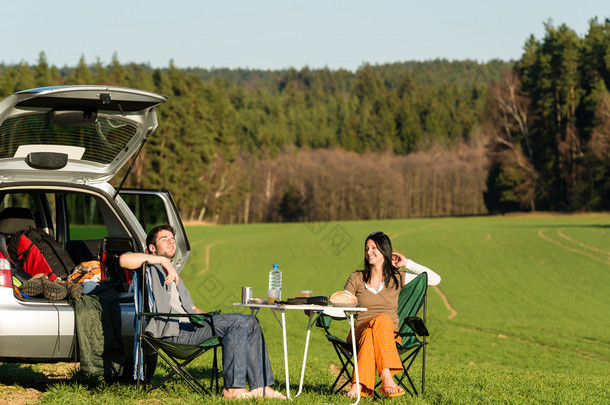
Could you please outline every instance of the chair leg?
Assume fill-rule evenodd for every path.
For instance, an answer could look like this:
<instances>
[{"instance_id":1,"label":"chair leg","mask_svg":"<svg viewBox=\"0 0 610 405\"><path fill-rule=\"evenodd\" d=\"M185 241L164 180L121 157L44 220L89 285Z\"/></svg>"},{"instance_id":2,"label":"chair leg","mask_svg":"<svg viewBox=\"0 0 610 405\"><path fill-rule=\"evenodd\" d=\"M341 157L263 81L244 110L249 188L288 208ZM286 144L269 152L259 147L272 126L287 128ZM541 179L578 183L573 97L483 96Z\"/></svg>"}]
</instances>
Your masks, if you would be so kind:
<instances>
[{"instance_id":1,"label":"chair leg","mask_svg":"<svg viewBox=\"0 0 610 405\"><path fill-rule=\"evenodd\" d=\"M351 382L352 378L352 376L349 371L347 367L347 365L344 365L333 384L331 387L331 392L333 392L337 393L344 389L347 385L347 384ZM336 387L340 379L343 375L344 373L345 375L346 381L342 385L337 388Z\"/></svg>"},{"instance_id":2,"label":"chair leg","mask_svg":"<svg viewBox=\"0 0 610 405\"><path fill-rule=\"evenodd\" d=\"M349 367L353 367L353 362L349 356L340 348L333 344L333 346L342 365L342 367L337 376L331 387L330 391L336 393L340 392L352 379L352 375L349 371ZM345 373L347 381L337 388L336 387L340 379Z\"/></svg>"},{"instance_id":3,"label":"chair leg","mask_svg":"<svg viewBox=\"0 0 610 405\"><path fill-rule=\"evenodd\" d=\"M415 349L402 361L403 365L403 371L399 378L398 375L399 374L395 375L395 379L399 385L413 396L412 394L419 395L417 390L409 374L409 371L420 350L423 348L420 346ZM404 382L404 377L406 377L413 391L407 388ZM409 361L408 365L404 366L407 361Z\"/></svg>"},{"instance_id":4,"label":"chair leg","mask_svg":"<svg viewBox=\"0 0 610 405\"><path fill-rule=\"evenodd\" d=\"M425 373L426 353L426 348L425 335L424 337L424 345L422 351L422 382L421 391L422 395L424 394L425 380Z\"/></svg>"},{"instance_id":5,"label":"chair leg","mask_svg":"<svg viewBox=\"0 0 610 405\"><path fill-rule=\"evenodd\" d=\"M176 374L182 378L190 387L200 395L204 397L204 394L212 394L199 383L184 367L193 360L190 359L182 363L177 362L176 360L170 357L174 362L166 361L166 362L171 368L174 372L174 374L169 374L166 376L153 387L148 391L151 391L158 387L168 380L172 376Z\"/></svg>"},{"instance_id":6,"label":"chair leg","mask_svg":"<svg viewBox=\"0 0 610 405\"><path fill-rule=\"evenodd\" d=\"M217 347L213 347L213 355L212 374L210 384L210 390L211 392L214 388L215 385L215 393L219 393L219 372L217 364Z\"/></svg>"},{"instance_id":7,"label":"chair leg","mask_svg":"<svg viewBox=\"0 0 610 405\"><path fill-rule=\"evenodd\" d=\"M184 368L198 356L199 352L193 355L181 363L171 356L166 356L159 350L155 347L151 346L155 351L165 362L172 370L173 372L164 377L147 390L148 393L159 387L171 378L172 376L177 375L181 377L192 389L200 395L211 394L211 392L204 387Z\"/></svg>"}]
</instances>

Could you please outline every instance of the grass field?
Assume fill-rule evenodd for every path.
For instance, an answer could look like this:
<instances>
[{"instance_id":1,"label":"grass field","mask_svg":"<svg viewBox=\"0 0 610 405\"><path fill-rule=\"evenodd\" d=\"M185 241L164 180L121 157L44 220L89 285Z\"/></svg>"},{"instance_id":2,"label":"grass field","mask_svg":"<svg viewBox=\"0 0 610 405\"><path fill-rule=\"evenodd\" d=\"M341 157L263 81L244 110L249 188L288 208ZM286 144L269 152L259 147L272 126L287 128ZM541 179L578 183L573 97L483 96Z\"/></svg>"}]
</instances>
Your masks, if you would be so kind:
<instances>
[{"instance_id":1,"label":"grass field","mask_svg":"<svg viewBox=\"0 0 610 405\"><path fill-rule=\"evenodd\" d=\"M342 288L350 272L362 267L364 238L371 232L381 230L390 235L396 250L434 270L442 276L442 283L428 293L428 326L431 334L427 351L426 394L413 399L404 397L393 402L425 404L469 403L557 403L574 404L610 403L610 304L610 214L476 217L323 223L266 224L186 227L193 251L182 275L197 305L205 309L221 308L223 312L237 312L230 304L239 300L241 285L253 286L255 298L265 296L268 272L276 262L283 273L283 298L297 296L300 289L312 289L315 295L328 295ZM41 400L46 403L124 403L145 401L190 403L201 402L181 383L171 384L164 390L144 396L128 385L106 385L99 379L76 372L72 378L60 384L51 384ZM337 363L334 352L319 330L312 330L305 392L294 403L350 403L346 398L328 393L328 387L334 378L328 366ZM302 313L287 313L290 372L293 391L298 384L307 319ZM258 314L266 337L279 389L285 392L281 334L275 318L267 311ZM0 373L10 371L20 383L41 372L34 366L25 370L4 365ZM217 396L206 403L226 402ZM197 362L204 373L207 360ZM2 377L0 384L8 385L6 377Z\"/></svg>"}]
</instances>

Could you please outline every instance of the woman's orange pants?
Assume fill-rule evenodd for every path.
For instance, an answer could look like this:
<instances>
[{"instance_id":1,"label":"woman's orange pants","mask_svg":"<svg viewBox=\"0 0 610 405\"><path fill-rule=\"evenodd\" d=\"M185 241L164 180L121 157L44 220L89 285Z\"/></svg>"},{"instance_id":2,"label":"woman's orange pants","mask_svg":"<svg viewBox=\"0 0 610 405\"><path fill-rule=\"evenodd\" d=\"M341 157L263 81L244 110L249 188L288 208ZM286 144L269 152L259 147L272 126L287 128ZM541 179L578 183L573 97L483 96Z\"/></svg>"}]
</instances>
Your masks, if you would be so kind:
<instances>
[{"instance_id":1,"label":"woman's orange pants","mask_svg":"<svg viewBox=\"0 0 610 405\"><path fill-rule=\"evenodd\" d=\"M383 369L388 368L392 376L403 369L399 354L396 348L396 342L400 342L401 336L395 338L394 324L389 316L382 314L372 318L355 328L355 334L357 342L357 359L359 375L359 381L361 385L361 389L373 390L375 385L375 374L376 368L380 374ZM351 344L351 333L347 339ZM355 382L355 372L352 381Z\"/></svg>"}]
</instances>

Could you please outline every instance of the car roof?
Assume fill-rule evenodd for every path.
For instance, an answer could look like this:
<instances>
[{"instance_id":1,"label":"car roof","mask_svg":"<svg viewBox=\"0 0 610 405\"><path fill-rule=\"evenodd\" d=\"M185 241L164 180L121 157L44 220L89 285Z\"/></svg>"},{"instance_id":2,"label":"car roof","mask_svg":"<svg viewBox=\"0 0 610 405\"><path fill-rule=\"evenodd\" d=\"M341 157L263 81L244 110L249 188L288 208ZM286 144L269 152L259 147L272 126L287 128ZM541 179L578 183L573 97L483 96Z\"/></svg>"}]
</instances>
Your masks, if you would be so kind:
<instances>
[{"instance_id":1,"label":"car roof","mask_svg":"<svg viewBox=\"0 0 610 405\"><path fill-rule=\"evenodd\" d=\"M42 180L81 182L92 182L109 181L138 150L143 143L157 127L156 107L166 101L166 97L156 93L135 89L113 86L91 85L45 87L20 91L0 101L0 182L15 181Z\"/></svg>"}]
</instances>

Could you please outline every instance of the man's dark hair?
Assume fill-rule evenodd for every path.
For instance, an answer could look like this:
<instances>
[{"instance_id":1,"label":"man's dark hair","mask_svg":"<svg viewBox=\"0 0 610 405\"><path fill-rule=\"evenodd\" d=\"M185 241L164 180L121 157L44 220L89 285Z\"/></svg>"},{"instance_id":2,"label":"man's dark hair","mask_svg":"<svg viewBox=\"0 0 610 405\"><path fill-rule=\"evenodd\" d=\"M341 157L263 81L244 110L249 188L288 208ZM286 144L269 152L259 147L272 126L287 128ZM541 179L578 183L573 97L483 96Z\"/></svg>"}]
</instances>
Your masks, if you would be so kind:
<instances>
[{"instance_id":1,"label":"man's dark hair","mask_svg":"<svg viewBox=\"0 0 610 405\"><path fill-rule=\"evenodd\" d=\"M152 244L154 245L155 240L158 233L163 230L166 230L171 232L174 237L176 234L175 230L172 226L168 224L163 224L165 225L161 225L157 226L151 230L147 236L146 241L146 247L148 248L149 245Z\"/></svg>"}]
</instances>

